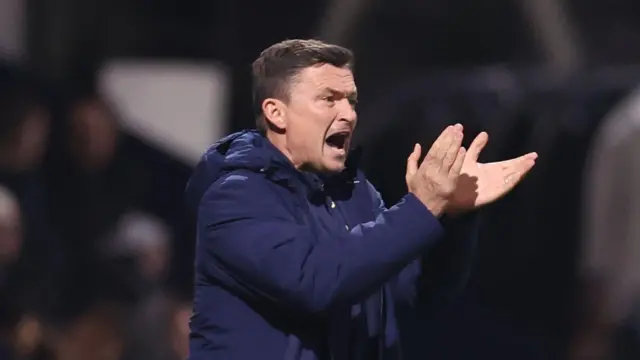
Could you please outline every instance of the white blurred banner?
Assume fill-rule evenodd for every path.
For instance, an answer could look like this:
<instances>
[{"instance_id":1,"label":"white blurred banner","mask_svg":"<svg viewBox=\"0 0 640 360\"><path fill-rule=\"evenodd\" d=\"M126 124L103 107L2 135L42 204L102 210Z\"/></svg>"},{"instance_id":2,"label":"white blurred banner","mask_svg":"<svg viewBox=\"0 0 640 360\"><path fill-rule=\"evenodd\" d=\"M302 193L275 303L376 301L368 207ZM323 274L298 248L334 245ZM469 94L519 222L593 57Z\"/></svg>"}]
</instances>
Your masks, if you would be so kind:
<instances>
[{"instance_id":1,"label":"white blurred banner","mask_svg":"<svg viewBox=\"0 0 640 360\"><path fill-rule=\"evenodd\" d=\"M25 12L26 0L0 0L0 57L12 59L13 60L20 59L24 56L25 46Z\"/></svg>"},{"instance_id":2,"label":"white blurred banner","mask_svg":"<svg viewBox=\"0 0 640 360\"><path fill-rule=\"evenodd\" d=\"M108 64L100 71L99 80L100 91L116 108L121 118L124 130L175 156L180 160L190 165L195 165L203 152L210 144L224 135L227 128L227 104L229 83L227 74L224 69L213 64L205 64L189 62L168 62L127 60L125 61L114 61Z\"/></svg>"}]
</instances>

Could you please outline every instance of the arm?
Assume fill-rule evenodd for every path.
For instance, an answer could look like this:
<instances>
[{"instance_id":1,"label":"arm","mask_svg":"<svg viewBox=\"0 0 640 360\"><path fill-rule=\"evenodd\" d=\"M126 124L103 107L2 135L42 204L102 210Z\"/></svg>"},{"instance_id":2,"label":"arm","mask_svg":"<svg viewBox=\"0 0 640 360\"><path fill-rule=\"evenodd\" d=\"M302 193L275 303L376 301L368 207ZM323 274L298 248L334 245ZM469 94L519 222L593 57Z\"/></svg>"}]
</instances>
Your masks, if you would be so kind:
<instances>
[{"instance_id":1,"label":"arm","mask_svg":"<svg viewBox=\"0 0 640 360\"><path fill-rule=\"evenodd\" d=\"M414 195L408 195L395 206L380 213L375 221L358 225L349 232L340 231L325 238L308 227L298 224L277 195L260 175L249 173L245 176L235 173L217 182L205 194L199 208L198 221L199 232L196 253L196 269L199 282L221 283L245 298L264 301L306 314L315 314L360 301L388 281L419 254L440 240L442 230L440 224Z\"/></svg>"},{"instance_id":2,"label":"arm","mask_svg":"<svg viewBox=\"0 0 640 360\"><path fill-rule=\"evenodd\" d=\"M477 240L477 214L471 213L454 219L444 217L441 222L445 230L444 239L419 258L415 260L403 269L393 282L393 294L398 303L415 305L417 299L427 299L431 301L448 298L462 289L468 279ZM386 208L382 198L373 185L369 184L370 193L378 212L383 213Z\"/></svg>"}]
</instances>

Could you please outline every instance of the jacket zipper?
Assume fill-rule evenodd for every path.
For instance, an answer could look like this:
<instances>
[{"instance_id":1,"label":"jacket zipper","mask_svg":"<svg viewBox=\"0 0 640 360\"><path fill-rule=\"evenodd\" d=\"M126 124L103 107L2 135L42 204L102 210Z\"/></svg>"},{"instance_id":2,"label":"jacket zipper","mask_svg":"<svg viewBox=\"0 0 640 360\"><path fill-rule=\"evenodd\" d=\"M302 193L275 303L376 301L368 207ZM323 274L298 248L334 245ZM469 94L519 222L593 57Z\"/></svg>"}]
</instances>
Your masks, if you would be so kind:
<instances>
[{"instance_id":1,"label":"jacket zipper","mask_svg":"<svg viewBox=\"0 0 640 360\"><path fill-rule=\"evenodd\" d=\"M386 320L385 299L384 286L379 290L380 296L380 306L378 315L379 317L379 322L380 326L378 340L378 360L384 360L384 351L386 339L385 336L385 325ZM336 209L342 218L345 224L345 228L348 233L351 229L351 226L348 221L341 208L335 203L331 197L327 196L331 209ZM331 354L331 359L334 360L333 353Z\"/></svg>"}]
</instances>

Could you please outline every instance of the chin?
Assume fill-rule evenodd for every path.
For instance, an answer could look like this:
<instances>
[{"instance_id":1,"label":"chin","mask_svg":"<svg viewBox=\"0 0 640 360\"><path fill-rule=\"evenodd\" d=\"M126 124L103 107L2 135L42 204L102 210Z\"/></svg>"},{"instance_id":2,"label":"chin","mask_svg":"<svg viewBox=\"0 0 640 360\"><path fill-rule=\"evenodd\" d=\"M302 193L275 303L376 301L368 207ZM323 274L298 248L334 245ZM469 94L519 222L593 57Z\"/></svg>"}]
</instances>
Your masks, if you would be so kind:
<instances>
[{"instance_id":1,"label":"chin","mask_svg":"<svg viewBox=\"0 0 640 360\"><path fill-rule=\"evenodd\" d=\"M333 160L335 161L330 161L325 163L324 166L324 172L329 173L338 173L342 172L345 168L345 162L343 161L337 161Z\"/></svg>"}]
</instances>

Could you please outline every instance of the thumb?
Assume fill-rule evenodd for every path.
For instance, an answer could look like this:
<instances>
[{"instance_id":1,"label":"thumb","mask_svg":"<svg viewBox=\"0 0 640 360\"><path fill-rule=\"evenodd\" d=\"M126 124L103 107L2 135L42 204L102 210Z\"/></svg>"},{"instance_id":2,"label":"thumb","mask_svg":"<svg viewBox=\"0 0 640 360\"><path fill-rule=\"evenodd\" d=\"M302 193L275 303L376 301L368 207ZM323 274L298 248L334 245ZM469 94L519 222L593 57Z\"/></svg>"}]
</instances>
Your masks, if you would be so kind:
<instances>
[{"instance_id":1,"label":"thumb","mask_svg":"<svg viewBox=\"0 0 640 360\"><path fill-rule=\"evenodd\" d=\"M421 148L420 144L415 144L414 147L413 151L409 156L407 160L406 179L407 183L417 172L418 168L418 161L420 157L421 153Z\"/></svg>"},{"instance_id":2,"label":"thumb","mask_svg":"<svg viewBox=\"0 0 640 360\"><path fill-rule=\"evenodd\" d=\"M472 142L468 149L467 156L471 158L472 160L477 161L478 158L481 152L484 148L488 142L488 134L485 132L481 132Z\"/></svg>"}]
</instances>

